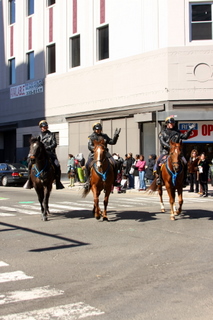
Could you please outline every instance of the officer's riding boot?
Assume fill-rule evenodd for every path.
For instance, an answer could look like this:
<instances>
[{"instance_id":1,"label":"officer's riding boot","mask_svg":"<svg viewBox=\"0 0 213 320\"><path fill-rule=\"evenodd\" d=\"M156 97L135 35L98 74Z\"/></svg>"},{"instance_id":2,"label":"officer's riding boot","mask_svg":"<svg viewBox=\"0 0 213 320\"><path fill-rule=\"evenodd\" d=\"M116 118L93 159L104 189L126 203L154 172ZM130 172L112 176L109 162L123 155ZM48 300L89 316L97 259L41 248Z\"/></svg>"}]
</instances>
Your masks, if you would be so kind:
<instances>
[{"instance_id":1,"label":"officer's riding boot","mask_svg":"<svg viewBox=\"0 0 213 320\"><path fill-rule=\"evenodd\" d=\"M33 188L33 184L31 180L31 177L30 177L32 165L31 161L29 161L28 166L28 179L24 185L23 188L27 189L31 189Z\"/></svg>"},{"instance_id":2,"label":"officer's riding boot","mask_svg":"<svg viewBox=\"0 0 213 320\"><path fill-rule=\"evenodd\" d=\"M63 189L64 187L60 180L61 178L61 171L60 166L55 166L55 177L56 187L57 191L59 189Z\"/></svg>"},{"instance_id":3,"label":"officer's riding boot","mask_svg":"<svg viewBox=\"0 0 213 320\"><path fill-rule=\"evenodd\" d=\"M86 181L84 185L84 189L89 190L90 186L90 171L86 166L85 169L85 173Z\"/></svg>"},{"instance_id":4,"label":"officer's riding boot","mask_svg":"<svg viewBox=\"0 0 213 320\"><path fill-rule=\"evenodd\" d=\"M187 185L187 167L185 164L183 169L184 171L183 185L183 187L184 189Z\"/></svg>"}]
</instances>

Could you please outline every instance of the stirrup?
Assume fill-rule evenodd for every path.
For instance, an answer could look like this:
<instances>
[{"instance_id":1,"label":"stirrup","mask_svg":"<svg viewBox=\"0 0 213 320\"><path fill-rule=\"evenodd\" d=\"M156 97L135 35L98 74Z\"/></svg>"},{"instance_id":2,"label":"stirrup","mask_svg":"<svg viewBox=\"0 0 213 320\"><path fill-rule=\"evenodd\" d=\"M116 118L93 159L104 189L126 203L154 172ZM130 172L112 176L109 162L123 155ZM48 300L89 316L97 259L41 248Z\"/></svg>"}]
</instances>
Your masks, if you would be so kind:
<instances>
[{"instance_id":1,"label":"stirrup","mask_svg":"<svg viewBox=\"0 0 213 320\"><path fill-rule=\"evenodd\" d=\"M24 185L23 188L28 189L32 189L33 187L32 182L29 178Z\"/></svg>"}]
</instances>

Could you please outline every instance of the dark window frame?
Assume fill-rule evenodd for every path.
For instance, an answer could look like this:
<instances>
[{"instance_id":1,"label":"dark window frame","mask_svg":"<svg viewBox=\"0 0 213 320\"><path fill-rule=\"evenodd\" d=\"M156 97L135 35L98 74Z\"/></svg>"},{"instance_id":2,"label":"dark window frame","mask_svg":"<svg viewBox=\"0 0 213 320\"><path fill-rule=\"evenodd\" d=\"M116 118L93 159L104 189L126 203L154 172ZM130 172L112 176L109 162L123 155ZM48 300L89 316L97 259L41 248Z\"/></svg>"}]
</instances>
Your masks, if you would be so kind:
<instances>
[{"instance_id":1,"label":"dark window frame","mask_svg":"<svg viewBox=\"0 0 213 320\"><path fill-rule=\"evenodd\" d=\"M190 41L194 41L213 40L213 2L205 3L199 2L201 3L191 3L190 6Z\"/></svg>"},{"instance_id":2,"label":"dark window frame","mask_svg":"<svg viewBox=\"0 0 213 320\"><path fill-rule=\"evenodd\" d=\"M76 35L70 38L70 60L69 67L72 68L80 66L81 62L81 54L80 39L80 35Z\"/></svg>"},{"instance_id":3,"label":"dark window frame","mask_svg":"<svg viewBox=\"0 0 213 320\"><path fill-rule=\"evenodd\" d=\"M30 145L30 140L32 136L31 134L24 134L23 137L23 147L29 147Z\"/></svg>"},{"instance_id":4,"label":"dark window frame","mask_svg":"<svg viewBox=\"0 0 213 320\"><path fill-rule=\"evenodd\" d=\"M15 0L9 0L8 4L9 6L9 11L8 9L9 17L9 23L10 25L15 23L16 21L16 5Z\"/></svg>"},{"instance_id":5,"label":"dark window frame","mask_svg":"<svg viewBox=\"0 0 213 320\"><path fill-rule=\"evenodd\" d=\"M27 55L27 79L30 80L34 79L35 75L35 60L34 51L30 51L32 52L28 52ZM32 53L33 55L33 60L32 57Z\"/></svg>"},{"instance_id":6,"label":"dark window frame","mask_svg":"<svg viewBox=\"0 0 213 320\"><path fill-rule=\"evenodd\" d=\"M47 74L51 74L56 72L56 47L55 42L54 44L48 45L47 48Z\"/></svg>"},{"instance_id":7,"label":"dark window frame","mask_svg":"<svg viewBox=\"0 0 213 320\"><path fill-rule=\"evenodd\" d=\"M56 0L47 0L47 7L54 5L56 2Z\"/></svg>"},{"instance_id":8,"label":"dark window frame","mask_svg":"<svg viewBox=\"0 0 213 320\"><path fill-rule=\"evenodd\" d=\"M110 58L109 57L109 25L107 25L97 28L97 59L98 61L106 59Z\"/></svg>"},{"instance_id":9,"label":"dark window frame","mask_svg":"<svg viewBox=\"0 0 213 320\"><path fill-rule=\"evenodd\" d=\"M16 73L15 58L11 58L13 59L9 59L9 84L12 85L16 83Z\"/></svg>"}]
</instances>

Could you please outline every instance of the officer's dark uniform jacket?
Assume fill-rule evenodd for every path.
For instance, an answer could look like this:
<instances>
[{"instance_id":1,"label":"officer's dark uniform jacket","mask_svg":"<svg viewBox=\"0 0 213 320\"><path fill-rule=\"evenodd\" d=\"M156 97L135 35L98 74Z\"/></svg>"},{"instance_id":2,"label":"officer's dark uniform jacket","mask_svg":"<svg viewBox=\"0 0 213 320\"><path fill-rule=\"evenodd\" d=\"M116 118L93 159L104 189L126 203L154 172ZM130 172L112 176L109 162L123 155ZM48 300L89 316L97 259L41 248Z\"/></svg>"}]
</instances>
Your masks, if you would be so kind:
<instances>
[{"instance_id":1,"label":"officer's dark uniform jacket","mask_svg":"<svg viewBox=\"0 0 213 320\"><path fill-rule=\"evenodd\" d=\"M170 145L170 140L172 140L174 142L179 143L181 139L182 140L187 140L191 133L193 129L194 128L192 128L187 131L183 133L180 131L176 129L172 129L166 128L164 131L160 132L159 137L159 138L161 145L161 153L164 154L164 155L169 153Z\"/></svg>"},{"instance_id":2,"label":"officer's dark uniform jacket","mask_svg":"<svg viewBox=\"0 0 213 320\"><path fill-rule=\"evenodd\" d=\"M113 138L108 138L110 137L106 134L102 133L98 134L95 132L93 132L89 137L88 148L90 151L89 158L93 158L94 154L94 146L93 142L94 140L99 141L103 139L104 139L105 143L105 147L107 148L107 144L114 145L115 145L118 139L119 135L115 134ZM111 157L111 156L107 149L106 157L107 155L107 157Z\"/></svg>"},{"instance_id":3,"label":"officer's dark uniform jacket","mask_svg":"<svg viewBox=\"0 0 213 320\"><path fill-rule=\"evenodd\" d=\"M56 155L55 150L57 146L56 138L55 137L54 133L53 133L48 130L44 132L41 132L38 138L44 145L46 150L53 159L57 158Z\"/></svg>"}]
</instances>

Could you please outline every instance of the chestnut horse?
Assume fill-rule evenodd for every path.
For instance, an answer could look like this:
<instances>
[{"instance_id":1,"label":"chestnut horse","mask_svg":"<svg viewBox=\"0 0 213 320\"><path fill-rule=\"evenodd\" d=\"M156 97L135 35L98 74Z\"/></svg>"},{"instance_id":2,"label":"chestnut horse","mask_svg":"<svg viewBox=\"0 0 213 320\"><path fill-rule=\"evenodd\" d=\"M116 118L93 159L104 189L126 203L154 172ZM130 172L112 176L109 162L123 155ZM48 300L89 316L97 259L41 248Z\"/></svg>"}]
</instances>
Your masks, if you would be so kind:
<instances>
[{"instance_id":1,"label":"chestnut horse","mask_svg":"<svg viewBox=\"0 0 213 320\"><path fill-rule=\"evenodd\" d=\"M41 212L43 221L47 221L47 216L49 213L49 208L48 204L49 202L49 198L52 188L52 184L55 178L55 171L48 154L47 153L43 143L37 138L31 138L30 143L30 149L29 156L31 160L32 166L30 174L30 178L36 191L41 207Z\"/></svg>"},{"instance_id":2,"label":"chestnut horse","mask_svg":"<svg viewBox=\"0 0 213 320\"><path fill-rule=\"evenodd\" d=\"M94 140L94 161L92 162L92 166L90 170L90 186L88 190L84 189L82 196L85 197L92 189L94 201L93 214L97 220L102 216L104 220L108 220L107 215L107 208L109 197L111 192L114 179L114 172L113 167L106 155L106 150L104 141L103 139L99 141ZM99 204L99 197L102 190L104 190L105 195L104 196L104 210L102 213Z\"/></svg>"},{"instance_id":3,"label":"chestnut horse","mask_svg":"<svg viewBox=\"0 0 213 320\"><path fill-rule=\"evenodd\" d=\"M183 167L184 165L181 159L182 141L178 143L170 141L170 150L169 154L165 163L161 165L161 173L163 184L165 185L169 198L171 210L170 216L171 220L175 220L175 216L180 214L182 210L183 199L182 195L183 185L184 172ZM156 181L156 177L151 185L148 189L147 188L148 193L158 190L159 196L160 196L161 212L165 212L164 204L162 195L163 195L162 185L157 186ZM178 210L176 210L175 203L175 192L177 189L179 206Z\"/></svg>"}]
</instances>

